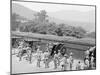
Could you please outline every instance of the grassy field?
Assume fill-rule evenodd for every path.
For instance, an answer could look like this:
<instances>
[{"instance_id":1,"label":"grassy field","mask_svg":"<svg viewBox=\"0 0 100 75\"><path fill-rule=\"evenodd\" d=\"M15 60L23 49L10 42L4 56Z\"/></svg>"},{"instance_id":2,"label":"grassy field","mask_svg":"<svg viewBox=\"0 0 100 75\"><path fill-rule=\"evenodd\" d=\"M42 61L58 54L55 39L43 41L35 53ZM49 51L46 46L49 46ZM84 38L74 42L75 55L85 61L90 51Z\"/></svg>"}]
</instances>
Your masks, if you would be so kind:
<instances>
[{"instance_id":1,"label":"grassy field","mask_svg":"<svg viewBox=\"0 0 100 75\"><path fill-rule=\"evenodd\" d=\"M13 32L11 33L13 38L13 36L19 37L33 39L43 40L54 41L58 42L71 43L76 44L85 45L94 46L95 44L95 39L91 38L80 38L80 39L72 37L66 36L59 36L44 34L46 35L42 34L33 33L23 32Z\"/></svg>"}]
</instances>

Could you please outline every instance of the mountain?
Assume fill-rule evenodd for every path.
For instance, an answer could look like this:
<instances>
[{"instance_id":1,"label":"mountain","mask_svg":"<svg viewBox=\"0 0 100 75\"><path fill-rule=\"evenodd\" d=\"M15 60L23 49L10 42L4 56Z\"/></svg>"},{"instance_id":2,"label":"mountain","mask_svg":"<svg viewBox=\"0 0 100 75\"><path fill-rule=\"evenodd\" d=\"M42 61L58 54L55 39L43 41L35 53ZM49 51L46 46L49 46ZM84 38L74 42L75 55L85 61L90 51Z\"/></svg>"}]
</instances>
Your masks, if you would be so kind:
<instances>
[{"instance_id":1,"label":"mountain","mask_svg":"<svg viewBox=\"0 0 100 75\"><path fill-rule=\"evenodd\" d=\"M86 36L92 38L96 38L96 33L94 32L89 32L91 33L87 33Z\"/></svg>"},{"instance_id":2,"label":"mountain","mask_svg":"<svg viewBox=\"0 0 100 75\"><path fill-rule=\"evenodd\" d=\"M84 12L86 11L83 12L74 10L61 10L63 11L52 12L50 13L49 11L48 15L54 18L56 18L62 20L57 22L61 22L61 21L66 24L74 26L80 26L84 28L86 30L90 32L96 31L95 30L95 11L94 10L88 11ZM56 21L57 21L57 20L56 19Z\"/></svg>"},{"instance_id":3,"label":"mountain","mask_svg":"<svg viewBox=\"0 0 100 75\"><path fill-rule=\"evenodd\" d=\"M54 12L49 12L48 14L49 16L57 18L63 20L69 21L82 22L87 22L94 23L95 21L95 11L94 10L86 11L82 12L84 11L73 10L69 9L71 10L62 10Z\"/></svg>"},{"instance_id":4,"label":"mountain","mask_svg":"<svg viewBox=\"0 0 100 75\"><path fill-rule=\"evenodd\" d=\"M95 31L95 19L94 21L95 17L95 14L94 16L95 12L91 10L91 11L84 12L72 10L65 10L61 11L53 12L49 12L46 14L50 16L48 18L50 22L54 22L58 24L63 23L67 25L76 26L76 27L79 26L83 28L87 31L91 32ZM24 17L25 18L29 19L30 20L34 19L34 15L37 11L32 10L26 7L16 3L12 3L12 13L14 13L19 14L19 15Z\"/></svg>"},{"instance_id":5,"label":"mountain","mask_svg":"<svg viewBox=\"0 0 100 75\"><path fill-rule=\"evenodd\" d=\"M16 3L12 3L12 13L15 13L26 18L30 20L34 18L34 13L35 15L36 11L34 11L28 8Z\"/></svg>"}]
</instances>

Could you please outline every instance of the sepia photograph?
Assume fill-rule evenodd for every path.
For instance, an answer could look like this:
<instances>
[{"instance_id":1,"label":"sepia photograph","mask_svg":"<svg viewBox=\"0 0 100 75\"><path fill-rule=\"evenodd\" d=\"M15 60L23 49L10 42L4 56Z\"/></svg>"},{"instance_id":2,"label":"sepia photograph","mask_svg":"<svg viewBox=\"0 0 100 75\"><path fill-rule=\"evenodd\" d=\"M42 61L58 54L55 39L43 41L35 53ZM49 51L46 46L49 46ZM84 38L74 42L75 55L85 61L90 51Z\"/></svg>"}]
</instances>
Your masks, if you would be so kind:
<instances>
[{"instance_id":1,"label":"sepia photograph","mask_svg":"<svg viewBox=\"0 0 100 75\"><path fill-rule=\"evenodd\" d=\"M62 72L73 71L92 70L96 70L96 6L94 5L73 4L61 3L46 2L17 0L12 0L11 3L11 14L10 12L11 18L11 23L10 27L11 37L10 36L11 44L11 74L30 74L39 73Z\"/></svg>"}]
</instances>

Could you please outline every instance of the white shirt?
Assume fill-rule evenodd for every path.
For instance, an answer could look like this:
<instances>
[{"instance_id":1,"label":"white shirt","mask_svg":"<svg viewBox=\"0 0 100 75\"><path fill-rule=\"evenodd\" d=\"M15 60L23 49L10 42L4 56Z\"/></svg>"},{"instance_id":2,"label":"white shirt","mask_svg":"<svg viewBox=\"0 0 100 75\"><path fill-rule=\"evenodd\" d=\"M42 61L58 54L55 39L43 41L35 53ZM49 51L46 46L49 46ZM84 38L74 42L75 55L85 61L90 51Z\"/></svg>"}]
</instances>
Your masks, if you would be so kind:
<instances>
[{"instance_id":1,"label":"white shirt","mask_svg":"<svg viewBox=\"0 0 100 75\"><path fill-rule=\"evenodd\" d=\"M92 63L94 61L94 57L92 55L91 60Z\"/></svg>"},{"instance_id":2,"label":"white shirt","mask_svg":"<svg viewBox=\"0 0 100 75\"><path fill-rule=\"evenodd\" d=\"M73 59L71 55L69 58L69 62L72 63Z\"/></svg>"},{"instance_id":3,"label":"white shirt","mask_svg":"<svg viewBox=\"0 0 100 75\"><path fill-rule=\"evenodd\" d=\"M89 61L90 60L86 59L85 62L88 67L89 67Z\"/></svg>"},{"instance_id":4,"label":"white shirt","mask_svg":"<svg viewBox=\"0 0 100 75\"><path fill-rule=\"evenodd\" d=\"M57 54L54 54L54 59L55 59L59 56Z\"/></svg>"}]
</instances>

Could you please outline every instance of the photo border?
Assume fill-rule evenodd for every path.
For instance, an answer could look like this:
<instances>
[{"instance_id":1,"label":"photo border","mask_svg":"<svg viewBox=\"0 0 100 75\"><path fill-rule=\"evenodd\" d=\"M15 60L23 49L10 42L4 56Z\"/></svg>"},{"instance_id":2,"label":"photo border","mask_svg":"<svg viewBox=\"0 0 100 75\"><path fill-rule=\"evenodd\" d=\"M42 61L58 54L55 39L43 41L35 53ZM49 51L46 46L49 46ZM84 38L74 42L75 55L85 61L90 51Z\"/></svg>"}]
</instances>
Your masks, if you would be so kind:
<instances>
[{"instance_id":1,"label":"photo border","mask_svg":"<svg viewBox=\"0 0 100 75\"><path fill-rule=\"evenodd\" d=\"M69 5L82 6L86 6L95 7L95 45L97 49L97 45L96 42L97 44L97 36L96 38L97 34L97 6L95 5L79 4L68 3L64 3L50 2L37 1L33 1L29 0L31 1L21 0L10 0L10 75L14 75L27 74L34 74L47 73L61 72L68 72L81 71L89 71L87 70L75 70L61 71L54 71L40 72L36 72L22 73L18 73L12 74L12 50L11 49L12 47L11 42L12 44L11 38L12 34L11 36L11 22L12 8L12 1L21 2L28 2L39 3L50 4L54 4L65 5ZM92 70L96 70L97 68L97 50L96 51L96 68Z\"/></svg>"}]
</instances>

